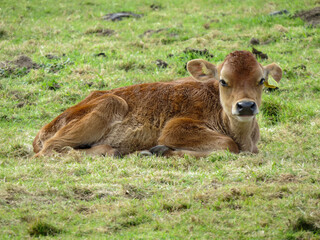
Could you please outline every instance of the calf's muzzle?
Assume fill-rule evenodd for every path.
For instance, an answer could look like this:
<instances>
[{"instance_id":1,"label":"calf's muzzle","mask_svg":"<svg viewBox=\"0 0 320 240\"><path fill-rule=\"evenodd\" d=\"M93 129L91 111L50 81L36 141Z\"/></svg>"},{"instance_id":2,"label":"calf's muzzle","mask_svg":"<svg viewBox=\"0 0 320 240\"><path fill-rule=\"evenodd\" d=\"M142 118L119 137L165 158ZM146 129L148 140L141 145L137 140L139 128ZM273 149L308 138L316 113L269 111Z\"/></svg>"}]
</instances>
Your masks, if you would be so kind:
<instances>
[{"instance_id":1,"label":"calf's muzzle","mask_svg":"<svg viewBox=\"0 0 320 240\"><path fill-rule=\"evenodd\" d=\"M258 113L258 109L256 103L253 101L241 101L236 103L236 115L241 116L252 116Z\"/></svg>"}]
</instances>

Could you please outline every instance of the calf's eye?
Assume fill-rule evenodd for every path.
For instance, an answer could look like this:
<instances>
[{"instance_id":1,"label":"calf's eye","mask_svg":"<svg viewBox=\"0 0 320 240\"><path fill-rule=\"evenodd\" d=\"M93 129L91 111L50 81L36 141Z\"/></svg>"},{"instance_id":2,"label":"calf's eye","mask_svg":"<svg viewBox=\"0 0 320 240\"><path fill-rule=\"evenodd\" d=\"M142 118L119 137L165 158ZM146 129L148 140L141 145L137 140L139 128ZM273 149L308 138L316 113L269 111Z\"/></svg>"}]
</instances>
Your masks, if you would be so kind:
<instances>
[{"instance_id":1,"label":"calf's eye","mask_svg":"<svg viewBox=\"0 0 320 240\"><path fill-rule=\"evenodd\" d=\"M263 78L259 81L259 85L260 85L264 84L265 80L265 78Z\"/></svg>"},{"instance_id":2,"label":"calf's eye","mask_svg":"<svg viewBox=\"0 0 320 240\"><path fill-rule=\"evenodd\" d=\"M222 79L218 82L224 87L228 86L229 85L225 82L226 81Z\"/></svg>"}]
</instances>

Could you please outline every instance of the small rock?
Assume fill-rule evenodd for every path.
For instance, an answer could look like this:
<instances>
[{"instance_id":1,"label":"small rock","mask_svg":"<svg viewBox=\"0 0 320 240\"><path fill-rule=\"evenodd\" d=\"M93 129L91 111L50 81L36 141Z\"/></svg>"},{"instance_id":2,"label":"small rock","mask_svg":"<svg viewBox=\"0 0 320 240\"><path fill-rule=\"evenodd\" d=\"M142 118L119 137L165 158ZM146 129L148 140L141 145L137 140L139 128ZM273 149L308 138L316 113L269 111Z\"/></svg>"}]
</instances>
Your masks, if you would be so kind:
<instances>
[{"instance_id":1,"label":"small rock","mask_svg":"<svg viewBox=\"0 0 320 240\"><path fill-rule=\"evenodd\" d=\"M271 16L281 15L285 14L289 14L289 10L288 12L285 8L284 10L276 11L269 14Z\"/></svg>"},{"instance_id":2,"label":"small rock","mask_svg":"<svg viewBox=\"0 0 320 240\"><path fill-rule=\"evenodd\" d=\"M101 57L106 57L106 54L102 52L94 55L94 56L98 57L103 56Z\"/></svg>"},{"instance_id":3,"label":"small rock","mask_svg":"<svg viewBox=\"0 0 320 240\"><path fill-rule=\"evenodd\" d=\"M119 13L113 13L107 14L104 16L103 17L104 20L116 21L120 21L124 19L122 18L130 18L128 17L140 18L144 15L140 14L135 14L131 12L121 12Z\"/></svg>"}]
</instances>

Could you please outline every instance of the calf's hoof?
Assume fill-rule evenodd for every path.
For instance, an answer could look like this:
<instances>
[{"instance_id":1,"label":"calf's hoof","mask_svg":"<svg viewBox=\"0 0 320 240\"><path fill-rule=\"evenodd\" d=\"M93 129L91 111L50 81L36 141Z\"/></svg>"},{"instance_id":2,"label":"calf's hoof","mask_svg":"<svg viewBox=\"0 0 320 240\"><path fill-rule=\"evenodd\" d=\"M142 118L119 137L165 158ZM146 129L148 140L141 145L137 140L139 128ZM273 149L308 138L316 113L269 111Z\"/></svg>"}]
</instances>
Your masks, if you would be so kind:
<instances>
[{"instance_id":1,"label":"calf's hoof","mask_svg":"<svg viewBox=\"0 0 320 240\"><path fill-rule=\"evenodd\" d=\"M149 150L153 155L160 156L165 156L168 152L172 150L172 149L164 145L158 145L154 147L153 147L150 149Z\"/></svg>"},{"instance_id":2,"label":"calf's hoof","mask_svg":"<svg viewBox=\"0 0 320 240\"><path fill-rule=\"evenodd\" d=\"M142 151L141 151L137 154L140 156L145 157L152 156L152 153L150 151L146 150Z\"/></svg>"}]
</instances>

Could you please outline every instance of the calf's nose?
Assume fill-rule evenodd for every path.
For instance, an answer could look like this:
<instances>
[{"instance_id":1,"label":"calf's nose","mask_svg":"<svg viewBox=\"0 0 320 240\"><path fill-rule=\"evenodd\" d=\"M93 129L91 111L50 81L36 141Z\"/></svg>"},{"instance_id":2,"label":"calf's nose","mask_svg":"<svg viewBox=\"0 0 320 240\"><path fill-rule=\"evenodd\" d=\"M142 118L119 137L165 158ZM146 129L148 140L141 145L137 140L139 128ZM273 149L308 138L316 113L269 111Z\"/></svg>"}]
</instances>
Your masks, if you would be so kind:
<instances>
[{"instance_id":1,"label":"calf's nose","mask_svg":"<svg viewBox=\"0 0 320 240\"><path fill-rule=\"evenodd\" d=\"M239 114L239 116L250 116L256 114L257 114L257 106L255 102L251 101L241 101L236 104L237 111Z\"/></svg>"}]
</instances>

